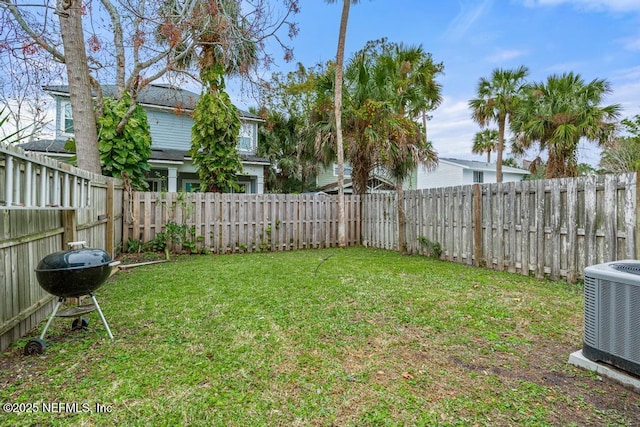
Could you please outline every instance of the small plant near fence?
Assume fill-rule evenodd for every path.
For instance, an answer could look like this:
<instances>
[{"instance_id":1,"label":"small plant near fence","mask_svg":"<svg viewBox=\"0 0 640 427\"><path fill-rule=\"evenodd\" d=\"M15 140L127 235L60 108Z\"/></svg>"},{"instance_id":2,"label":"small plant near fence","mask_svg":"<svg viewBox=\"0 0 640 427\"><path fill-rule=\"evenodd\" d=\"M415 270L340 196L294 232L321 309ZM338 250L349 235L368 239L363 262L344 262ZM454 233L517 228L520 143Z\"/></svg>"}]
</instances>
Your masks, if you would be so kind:
<instances>
[{"instance_id":1,"label":"small plant near fence","mask_svg":"<svg viewBox=\"0 0 640 427\"><path fill-rule=\"evenodd\" d=\"M127 252L130 253L139 253L143 248L143 246L140 240L133 239L128 237L127 242Z\"/></svg>"},{"instance_id":2,"label":"small plant near fence","mask_svg":"<svg viewBox=\"0 0 640 427\"><path fill-rule=\"evenodd\" d=\"M423 236L419 236L417 240L420 244L424 252L424 255L430 258L439 259L442 253L441 245L437 242L432 241Z\"/></svg>"},{"instance_id":3,"label":"small plant near fence","mask_svg":"<svg viewBox=\"0 0 640 427\"><path fill-rule=\"evenodd\" d=\"M259 234L261 240L259 246L259 250L262 252L267 252L271 250L272 242L272 225L268 224L264 230L264 232ZM275 229L279 231L281 224L280 220L275 220Z\"/></svg>"}]
</instances>

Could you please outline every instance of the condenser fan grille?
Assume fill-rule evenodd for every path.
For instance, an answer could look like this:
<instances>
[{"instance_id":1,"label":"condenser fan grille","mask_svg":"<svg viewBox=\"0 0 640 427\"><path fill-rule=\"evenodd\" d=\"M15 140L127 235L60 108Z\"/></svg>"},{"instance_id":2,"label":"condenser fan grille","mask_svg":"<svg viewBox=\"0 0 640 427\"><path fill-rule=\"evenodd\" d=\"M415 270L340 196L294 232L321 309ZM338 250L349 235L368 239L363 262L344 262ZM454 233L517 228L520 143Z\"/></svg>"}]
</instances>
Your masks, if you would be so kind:
<instances>
[{"instance_id":1,"label":"condenser fan grille","mask_svg":"<svg viewBox=\"0 0 640 427\"><path fill-rule=\"evenodd\" d=\"M637 275L640 275L640 263L614 263L609 265L611 266L611 267L619 271Z\"/></svg>"}]
</instances>

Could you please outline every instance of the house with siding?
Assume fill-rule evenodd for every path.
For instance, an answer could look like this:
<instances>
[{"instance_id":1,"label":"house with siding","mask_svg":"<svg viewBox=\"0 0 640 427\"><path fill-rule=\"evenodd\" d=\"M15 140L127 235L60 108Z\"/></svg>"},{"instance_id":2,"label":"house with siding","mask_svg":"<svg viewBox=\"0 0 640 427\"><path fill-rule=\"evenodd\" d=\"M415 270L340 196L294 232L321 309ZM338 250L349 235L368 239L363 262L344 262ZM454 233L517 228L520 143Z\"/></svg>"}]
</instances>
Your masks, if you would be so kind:
<instances>
[{"instance_id":1,"label":"house with siding","mask_svg":"<svg viewBox=\"0 0 640 427\"><path fill-rule=\"evenodd\" d=\"M146 111L152 142L152 153L149 161L151 169L148 179L151 191L198 191L199 181L196 169L188 152L191 146L192 113L199 99L199 95L184 89L162 84L150 84L139 91L138 102ZM264 168L270 164L268 160L256 156L258 141L258 124L264 121L259 117L248 112L239 110L242 124L238 140L237 149L242 161L243 170L238 176L238 183L244 193L264 193ZM40 152L61 159L68 158L75 154L64 150L66 139L73 136L73 124L68 86L48 86L44 89L54 98L56 107L55 136L53 140L43 140L26 143L21 145L24 150ZM115 86L103 86L104 97L112 97L116 92Z\"/></svg>"},{"instance_id":2,"label":"house with siding","mask_svg":"<svg viewBox=\"0 0 640 427\"><path fill-rule=\"evenodd\" d=\"M338 194L338 188L337 182L338 176L338 169L337 162L322 169L316 176L316 187L317 191L321 191L330 194ZM372 172L367 185L367 193L371 193L395 191L394 179L390 178L383 168L377 168ZM344 194L353 194L353 187L351 177L352 167L348 162L344 162ZM403 187L410 188L411 179Z\"/></svg>"},{"instance_id":3,"label":"house with siding","mask_svg":"<svg viewBox=\"0 0 640 427\"><path fill-rule=\"evenodd\" d=\"M437 167L432 171L421 165L403 184L404 190L444 187L482 183L496 183L496 165L491 163L447 158L440 158ZM316 178L317 190L329 193L337 193L337 163L323 170ZM395 187L393 179L389 177L382 168L378 168L370 177L367 193L377 192L394 191ZM503 182L520 181L530 174L528 170L503 166ZM344 191L348 194L352 192L351 179L351 166L346 162L344 167L345 187Z\"/></svg>"},{"instance_id":4,"label":"house with siding","mask_svg":"<svg viewBox=\"0 0 640 427\"><path fill-rule=\"evenodd\" d=\"M422 165L418 168L415 188L422 189L454 186L478 183L493 183L497 182L496 175L496 164L477 161L463 160L448 158L440 158L437 166L434 170L430 171ZM503 182L518 181L522 181L530 172L526 170L512 167L502 166Z\"/></svg>"}]
</instances>

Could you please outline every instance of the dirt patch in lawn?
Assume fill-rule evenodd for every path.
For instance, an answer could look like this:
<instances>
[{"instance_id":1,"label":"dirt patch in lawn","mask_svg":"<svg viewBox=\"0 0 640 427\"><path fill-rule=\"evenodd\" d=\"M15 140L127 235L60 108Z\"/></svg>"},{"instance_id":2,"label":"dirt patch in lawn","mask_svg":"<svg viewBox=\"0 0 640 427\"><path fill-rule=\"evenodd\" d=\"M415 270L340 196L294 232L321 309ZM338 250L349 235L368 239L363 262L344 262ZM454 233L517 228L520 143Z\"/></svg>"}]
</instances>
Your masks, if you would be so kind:
<instances>
[{"instance_id":1,"label":"dirt patch in lawn","mask_svg":"<svg viewBox=\"0 0 640 427\"><path fill-rule=\"evenodd\" d=\"M117 258L124 265L134 264L147 262L154 261L165 260L166 258L165 253L155 252L141 252L137 253L123 253L118 255Z\"/></svg>"}]
</instances>

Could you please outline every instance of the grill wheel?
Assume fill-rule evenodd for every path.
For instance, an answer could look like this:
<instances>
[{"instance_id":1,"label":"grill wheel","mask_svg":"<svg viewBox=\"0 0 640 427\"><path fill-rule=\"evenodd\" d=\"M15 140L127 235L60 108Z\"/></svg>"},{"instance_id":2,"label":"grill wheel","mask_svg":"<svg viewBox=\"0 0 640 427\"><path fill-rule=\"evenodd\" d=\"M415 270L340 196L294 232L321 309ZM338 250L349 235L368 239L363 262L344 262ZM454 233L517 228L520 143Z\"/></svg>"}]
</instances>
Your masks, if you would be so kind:
<instances>
[{"instance_id":1,"label":"grill wheel","mask_svg":"<svg viewBox=\"0 0 640 427\"><path fill-rule=\"evenodd\" d=\"M46 348L46 342L43 340L38 338L36 339L31 339L26 345L24 349L24 355L32 355L43 354Z\"/></svg>"}]
</instances>

